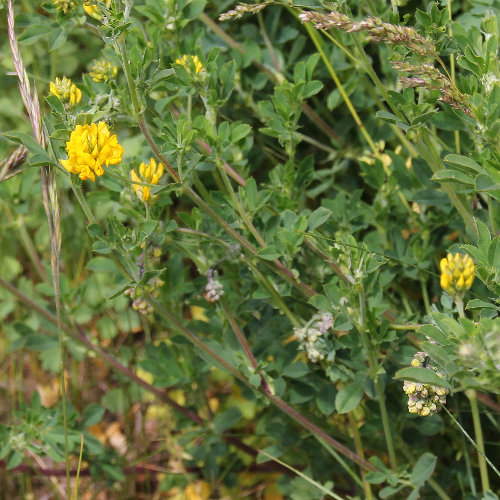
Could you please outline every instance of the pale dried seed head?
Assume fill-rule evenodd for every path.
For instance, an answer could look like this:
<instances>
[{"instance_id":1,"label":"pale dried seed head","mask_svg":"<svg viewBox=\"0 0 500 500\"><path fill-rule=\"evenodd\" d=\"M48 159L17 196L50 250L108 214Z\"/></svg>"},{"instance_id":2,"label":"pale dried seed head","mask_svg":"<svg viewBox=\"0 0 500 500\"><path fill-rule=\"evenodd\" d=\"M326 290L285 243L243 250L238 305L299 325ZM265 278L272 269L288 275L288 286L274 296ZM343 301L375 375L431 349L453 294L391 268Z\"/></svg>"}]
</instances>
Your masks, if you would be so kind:
<instances>
[{"instance_id":1,"label":"pale dried seed head","mask_svg":"<svg viewBox=\"0 0 500 500\"><path fill-rule=\"evenodd\" d=\"M262 10L268 5L270 4L272 0L267 0L259 4L250 4L242 3L238 5L233 9L219 16L219 21L223 21L240 18L246 13L256 14Z\"/></svg>"},{"instance_id":2,"label":"pale dried seed head","mask_svg":"<svg viewBox=\"0 0 500 500\"><path fill-rule=\"evenodd\" d=\"M323 14L312 11L305 11L298 16L303 23L308 22L312 22L317 29L329 29L333 27L349 32L365 31L370 35L373 41L382 41L389 44L403 45L414 52L422 56L435 58L437 56L437 52L433 42L428 40L418 33L415 28L392 24L383 22L379 17L368 17L359 22L355 22L345 15L337 11L333 11L327 14Z\"/></svg>"},{"instance_id":3,"label":"pale dried seed head","mask_svg":"<svg viewBox=\"0 0 500 500\"><path fill-rule=\"evenodd\" d=\"M19 173L19 167L25 162L28 152L27 148L23 145L21 145L5 160L0 163L0 182L15 175L15 174Z\"/></svg>"}]
</instances>

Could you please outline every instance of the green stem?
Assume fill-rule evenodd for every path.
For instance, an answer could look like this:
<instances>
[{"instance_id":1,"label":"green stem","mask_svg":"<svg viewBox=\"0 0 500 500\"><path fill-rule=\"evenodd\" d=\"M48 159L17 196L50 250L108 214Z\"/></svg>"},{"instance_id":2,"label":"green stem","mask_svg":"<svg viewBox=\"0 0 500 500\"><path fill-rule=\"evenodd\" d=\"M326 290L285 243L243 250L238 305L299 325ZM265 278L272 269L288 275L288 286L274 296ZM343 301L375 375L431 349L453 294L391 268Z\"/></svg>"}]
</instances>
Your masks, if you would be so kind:
<instances>
[{"instance_id":1,"label":"green stem","mask_svg":"<svg viewBox=\"0 0 500 500\"><path fill-rule=\"evenodd\" d=\"M478 231L474 220L471 213L466 207L463 200L457 195L451 187L444 183L443 182L442 188L447 194L450 200L461 216L465 224L477 238L478 236ZM422 131L422 137L423 143L425 147L420 146L419 151L422 156L426 158L429 165L433 171L435 173L445 169L439 156L429 136L427 131Z\"/></svg>"},{"instance_id":2,"label":"green stem","mask_svg":"<svg viewBox=\"0 0 500 500\"><path fill-rule=\"evenodd\" d=\"M78 499L79 480L82 461L83 451L84 440L84 436L82 433L81 438L81 444L79 458L77 469L77 472L75 484L75 500L79 500Z\"/></svg>"},{"instance_id":3,"label":"green stem","mask_svg":"<svg viewBox=\"0 0 500 500\"><path fill-rule=\"evenodd\" d=\"M422 295L423 300L424 302L425 310L427 315L430 315L431 312L430 307L429 294L428 296L427 284L425 279L421 274L419 277Z\"/></svg>"},{"instance_id":4,"label":"green stem","mask_svg":"<svg viewBox=\"0 0 500 500\"><path fill-rule=\"evenodd\" d=\"M478 449L478 459L481 481L483 492L485 494L490 490L490 486L486 461L485 458L485 450L482 429L479 411L477 401L477 395L475 390L470 389L465 391L466 395L469 400L473 421L474 431Z\"/></svg>"},{"instance_id":5,"label":"green stem","mask_svg":"<svg viewBox=\"0 0 500 500\"><path fill-rule=\"evenodd\" d=\"M245 352L253 368L257 368L258 364L253 354L247 341L245 336L239 327L226 301L222 297L219 302L220 303L229 322L241 346Z\"/></svg>"},{"instance_id":6,"label":"green stem","mask_svg":"<svg viewBox=\"0 0 500 500\"><path fill-rule=\"evenodd\" d=\"M248 258L242 257L242 259L253 272L256 277L262 284L270 293L274 299L278 307L288 318L294 327L301 327L300 323L295 316L286 305L281 296L274 286L264 274L260 272L254 264Z\"/></svg>"},{"instance_id":7,"label":"green stem","mask_svg":"<svg viewBox=\"0 0 500 500\"><path fill-rule=\"evenodd\" d=\"M339 453L326 443L322 440L316 436L315 437L318 441L335 459L340 465L358 485L358 486L363 487L363 481L339 454Z\"/></svg>"},{"instance_id":8,"label":"green stem","mask_svg":"<svg viewBox=\"0 0 500 500\"><path fill-rule=\"evenodd\" d=\"M419 328L424 325L418 324L395 324L393 323L389 325L389 329L396 330L412 330L414 331L419 329Z\"/></svg>"},{"instance_id":9,"label":"green stem","mask_svg":"<svg viewBox=\"0 0 500 500\"><path fill-rule=\"evenodd\" d=\"M484 452L484 441L483 444L483 449L480 448L462 426L449 411L444 404L442 407L446 412L451 419L459 428L463 434L468 440L476 450L478 453L478 458L480 455L496 474L500 478L500 472L494 464L487 457ZM477 394L475 390L467 390L466 393L467 396L467 391L471 391L475 393L475 398L477 399ZM479 431L481 431L480 421L479 423ZM478 417L480 412L477 412ZM481 439L482 437L482 431L481 433ZM476 404L477 406L477 400Z\"/></svg>"},{"instance_id":10,"label":"green stem","mask_svg":"<svg viewBox=\"0 0 500 500\"><path fill-rule=\"evenodd\" d=\"M335 83L356 124L360 130L363 136L374 153L377 154L378 150L374 142L364 126L362 121L356 111L339 78L323 49L320 37L316 30L309 23L305 23L305 27L309 35L316 47L327 69Z\"/></svg>"},{"instance_id":11,"label":"green stem","mask_svg":"<svg viewBox=\"0 0 500 500\"><path fill-rule=\"evenodd\" d=\"M43 281L47 282L48 278L42 263L31 238L26 228L22 214L15 220L13 215L8 206L2 199L0 201L3 205L7 219L17 233L20 240L26 252L39 276Z\"/></svg>"},{"instance_id":12,"label":"green stem","mask_svg":"<svg viewBox=\"0 0 500 500\"><path fill-rule=\"evenodd\" d=\"M252 352L245 336L239 327L232 313L225 300L222 298L220 301L221 305L236 336L241 346L245 352L251 364L253 369L257 370L258 364ZM257 372L261 379L261 386L266 393L271 393L271 389L270 389L266 380L263 374L259 369Z\"/></svg>"},{"instance_id":13,"label":"green stem","mask_svg":"<svg viewBox=\"0 0 500 500\"><path fill-rule=\"evenodd\" d=\"M359 310L360 314L359 329L366 352L367 350L371 378L374 380L379 404L386 445L389 456L391 467L394 471L397 469L397 462L386 404L384 391L380 377L378 373L378 364L375 352L374 347L368 335L366 312L366 299L363 288L359 293Z\"/></svg>"},{"instance_id":14,"label":"green stem","mask_svg":"<svg viewBox=\"0 0 500 500\"><path fill-rule=\"evenodd\" d=\"M358 428L357 421L352 412L348 413L349 425L352 433L355 446L357 453L363 458L365 458L364 449L361 438ZM367 482L365 478L365 471L361 470L362 479L362 483L365 494L365 498L368 500L373 500L373 495L370 483Z\"/></svg>"},{"instance_id":15,"label":"green stem","mask_svg":"<svg viewBox=\"0 0 500 500\"><path fill-rule=\"evenodd\" d=\"M85 198L82 193L81 186L77 185L74 185L72 176L70 179L70 183L73 191L90 225L91 224L95 224L96 220Z\"/></svg>"},{"instance_id":16,"label":"green stem","mask_svg":"<svg viewBox=\"0 0 500 500\"><path fill-rule=\"evenodd\" d=\"M464 308L463 297L459 295L455 297L455 301L457 308L458 314L460 318L465 318Z\"/></svg>"}]
</instances>

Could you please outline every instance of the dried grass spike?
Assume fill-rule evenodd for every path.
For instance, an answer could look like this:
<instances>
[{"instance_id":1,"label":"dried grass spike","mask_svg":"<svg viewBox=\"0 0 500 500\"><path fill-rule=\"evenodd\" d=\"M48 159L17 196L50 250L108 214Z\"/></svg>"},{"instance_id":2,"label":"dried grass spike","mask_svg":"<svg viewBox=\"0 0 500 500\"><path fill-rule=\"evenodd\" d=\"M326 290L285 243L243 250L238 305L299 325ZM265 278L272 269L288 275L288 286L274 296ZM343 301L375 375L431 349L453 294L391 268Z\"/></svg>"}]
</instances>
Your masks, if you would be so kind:
<instances>
[{"instance_id":1,"label":"dried grass spike","mask_svg":"<svg viewBox=\"0 0 500 500\"><path fill-rule=\"evenodd\" d=\"M371 37L373 41L381 41L389 44L404 45L409 49L422 56L436 58L437 52L433 42L428 40L421 35L412 27L401 26L383 22L379 17L368 17L359 22L355 22L345 15L337 11L333 11L327 14L323 14L312 11L305 11L298 16L303 23L308 22L312 22L317 29L323 29L327 30L334 27L349 32L366 31Z\"/></svg>"},{"instance_id":2,"label":"dried grass spike","mask_svg":"<svg viewBox=\"0 0 500 500\"><path fill-rule=\"evenodd\" d=\"M19 173L19 167L25 162L28 153L28 149L23 145L21 145L5 160L0 163L1 170L0 171L0 182L9 178Z\"/></svg>"},{"instance_id":3,"label":"dried grass spike","mask_svg":"<svg viewBox=\"0 0 500 500\"><path fill-rule=\"evenodd\" d=\"M271 3L271 0L267 0L259 4L250 4L242 3L237 5L236 8L220 15L219 17L219 21L224 21L234 19L238 19L242 17L245 13L249 13L256 14L262 10Z\"/></svg>"}]
</instances>

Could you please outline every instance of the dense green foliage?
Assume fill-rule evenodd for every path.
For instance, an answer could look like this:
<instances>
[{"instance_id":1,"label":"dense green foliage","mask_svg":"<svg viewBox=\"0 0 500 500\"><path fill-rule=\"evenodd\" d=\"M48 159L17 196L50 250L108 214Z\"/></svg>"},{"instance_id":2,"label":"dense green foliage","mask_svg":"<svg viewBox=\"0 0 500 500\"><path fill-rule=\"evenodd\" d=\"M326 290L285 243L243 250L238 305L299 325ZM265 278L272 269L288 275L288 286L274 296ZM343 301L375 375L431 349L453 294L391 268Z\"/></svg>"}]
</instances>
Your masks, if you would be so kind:
<instances>
[{"instance_id":1,"label":"dense green foliage","mask_svg":"<svg viewBox=\"0 0 500 500\"><path fill-rule=\"evenodd\" d=\"M29 150L25 163L14 157L0 164L0 354L2 403L0 433L1 491L22 495L51 488L54 498L78 497L118 498L239 499L392 498L493 499L499 496L500 358L500 236L500 85L498 0L462 0L453 2L280 0L236 7L231 1L181 0L116 0L97 2L37 0L15 2L15 32L25 68L3 21L0 115L0 157L8 158L20 143ZM100 141L80 134L103 121L123 148L123 159L111 163L95 181L79 179L68 166L87 168L81 152L72 157L70 140L111 157ZM43 468L58 469L63 477L55 487ZM65 76L73 81L56 91L49 83ZM449 254L469 254L475 265L459 256L439 264ZM62 373L66 373L65 399L61 398ZM6 19L8 1L0 13Z\"/></svg>"}]
</instances>

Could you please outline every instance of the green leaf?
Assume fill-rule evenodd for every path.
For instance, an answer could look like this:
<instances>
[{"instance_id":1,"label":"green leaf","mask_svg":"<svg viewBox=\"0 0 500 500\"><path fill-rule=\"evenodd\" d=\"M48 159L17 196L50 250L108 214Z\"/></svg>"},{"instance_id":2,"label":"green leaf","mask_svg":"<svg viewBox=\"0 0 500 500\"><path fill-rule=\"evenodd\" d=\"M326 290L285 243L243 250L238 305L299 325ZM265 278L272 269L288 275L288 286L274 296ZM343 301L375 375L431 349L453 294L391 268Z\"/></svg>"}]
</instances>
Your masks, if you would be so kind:
<instances>
[{"instance_id":1,"label":"green leaf","mask_svg":"<svg viewBox=\"0 0 500 500\"><path fill-rule=\"evenodd\" d=\"M267 247L259 251L258 256L263 259L266 260L272 261L279 258L281 255L274 247L270 246Z\"/></svg>"},{"instance_id":2,"label":"green leaf","mask_svg":"<svg viewBox=\"0 0 500 500\"><path fill-rule=\"evenodd\" d=\"M83 428L87 428L94 425L98 424L102 420L105 410L102 406L95 403L90 403L85 409L82 414L81 419L81 424Z\"/></svg>"},{"instance_id":3,"label":"green leaf","mask_svg":"<svg viewBox=\"0 0 500 500\"><path fill-rule=\"evenodd\" d=\"M323 87L323 83L322 82L317 80L312 80L314 81L306 82L302 88L300 93L300 97L303 99L307 99L311 97L321 91Z\"/></svg>"},{"instance_id":4,"label":"green leaf","mask_svg":"<svg viewBox=\"0 0 500 500\"><path fill-rule=\"evenodd\" d=\"M232 427L241 419L242 415L240 410L236 407L232 407L220 414L216 415L214 422L214 428L216 433L219 434Z\"/></svg>"},{"instance_id":5,"label":"green leaf","mask_svg":"<svg viewBox=\"0 0 500 500\"><path fill-rule=\"evenodd\" d=\"M120 273L120 272L116 265L114 261L106 257L99 256L93 258L87 263L86 268L92 271L97 272L101 272Z\"/></svg>"},{"instance_id":6,"label":"green leaf","mask_svg":"<svg viewBox=\"0 0 500 500\"><path fill-rule=\"evenodd\" d=\"M284 454L286 450L282 445L276 444L277 445L272 445L265 448L258 454L256 459L256 463L264 463L276 457L278 457Z\"/></svg>"},{"instance_id":7,"label":"green leaf","mask_svg":"<svg viewBox=\"0 0 500 500\"><path fill-rule=\"evenodd\" d=\"M473 299L469 301L468 302L466 308L466 309L471 310L481 309L485 308L490 309L499 309L497 308L499 307L494 304L478 299Z\"/></svg>"},{"instance_id":8,"label":"green leaf","mask_svg":"<svg viewBox=\"0 0 500 500\"><path fill-rule=\"evenodd\" d=\"M334 412L335 408L335 400L336 390L333 385L329 385L321 389L319 394L316 399L316 403L319 409L323 415L328 417Z\"/></svg>"},{"instance_id":9,"label":"green leaf","mask_svg":"<svg viewBox=\"0 0 500 500\"><path fill-rule=\"evenodd\" d=\"M283 370L282 375L292 378L299 378L309 373L309 368L303 363L299 361L289 365Z\"/></svg>"},{"instance_id":10,"label":"green leaf","mask_svg":"<svg viewBox=\"0 0 500 500\"><path fill-rule=\"evenodd\" d=\"M65 29L61 28L56 28L51 31L49 39L49 51L51 52L56 50L64 45L67 39L68 34Z\"/></svg>"},{"instance_id":11,"label":"green leaf","mask_svg":"<svg viewBox=\"0 0 500 500\"><path fill-rule=\"evenodd\" d=\"M444 157L444 161L451 164L456 167L465 172L468 172L472 174L483 173L484 169L477 163L473 160L467 157L455 154L450 154Z\"/></svg>"},{"instance_id":12,"label":"green leaf","mask_svg":"<svg viewBox=\"0 0 500 500\"><path fill-rule=\"evenodd\" d=\"M474 186L474 177L464 172L459 171L455 170L441 170L433 175L432 180L443 182L451 182Z\"/></svg>"},{"instance_id":13,"label":"green leaf","mask_svg":"<svg viewBox=\"0 0 500 500\"><path fill-rule=\"evenodd\" d=\"M331 310L332 309L332 305L328 299L328 298L323 295L319 294L317 294L310 298L308 302L319 310L327 312Z\"/></svg>"},{"instance_id":14,"label":"green leaf","mask_svg":"<svg viewBox=\"0 0 500 500\"><path fill-rule=\"evenodd\" d=\"M448 338L440 329L433 325L428 324L424 325L418 329L418 333L429 337L434 340L440 344L448 344Z\"/></svg>"},{"instance_id":15,"label":"green leaf","mask_svg":"<svg viewBox=\"0 0 500 500\"><path fill-rule=\"evenodd\" d=\"M329 219L332 214L332 211L324 207L319 207L309 216L308 221L308 229L311 231L315 229L325 223Z\"/></svg>"},{"instance_id":16,"label":"green leaf","mask_svg":"<svg viewBox=\"0 0 500 500\"><path fill-rule=\"evenodd\" d=\"M438 376L433 370L421 367L408 367L397 371L394 377L396 379L413 381L445 388L452 389L452 386L444 379Z\"/></svg>"},{"instance_id":17,"label":"green leaf","mask_svg":"<svg viewBox=\"0 0 500 500\"><path fill-rule=\"evenodd\" d=\"M488 193L497 200L500 200L500 184L493 181L489 175L485 174L481 174L476 177L475 182L475 190L478 192L484 192Z\"/></svg>"},{"instance_id":18,"label":"green leaf","mask_svg":"<svg viewBox=\"0 0 500 500\"><path fill-rule=\"evenodd\" d=\"M4 137L5 137L17 143L22 144L32 153L46 156L49 162L51 161L47 153L43 147L30 135L24 133L18 132L3 133Z\"/></svg>"},{"instance_id":19,"label":"green leaf","mask_svg":"<svg viewBox=\"0 0 500 500\"><path fill-rule=\"evenodd\" d=\"M28 26L28 28L17 38L19 42L25 45L29 45L35 43L38 39L47 35L52 32L54 28L49 24L45 25L34 25Z\"/></svg>"},{"instance_id":20,"label":"green leaf","mask_svg":"<svg viewBox=\"0 0 500 500\"><path fill-rule=\"evenodd\" d=\"M342 388L337 394L335 401L335 406L338 413L347 413L355 409L359 404L363 396L364 392L364 385L365 381L364 378L356 381Z\"/></svg>"},{"instance_id":21,"label":"green leaf","mask_svg":"<svg viewBox=\"0 0 500 500\"><path fill-rule=\"evenodd\" d=\"M422 485L431 477L435 468L437 460L436 456L430 453L424 453L418 460L413 469L411 475L410 480L412 484L418 487Z\"/></svg>"},{"instance_id":22,"label":"green leaf","mask_svg":"<svg viewBox=\"0 0 500 500\"><path fill-rule=\"evenodd\" d=\"M98 239L102 238L103 236L103 229L100 225L96 224L89 224L91 225L87 226L87 230L91 238Z\"/></svg>"},{"instance_id":23,"label":"green leaf","mask_svg":"<svg viewBox=\"0 0 500 500\"><path fill-rule=\"evenodd\" d=\"M251 127L247 124L239 124L237 125L232 127L231 132L231 143L235 143L239 141L245 137L250 133L251 129Z\"/></svg>"}]
</instances>

